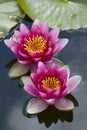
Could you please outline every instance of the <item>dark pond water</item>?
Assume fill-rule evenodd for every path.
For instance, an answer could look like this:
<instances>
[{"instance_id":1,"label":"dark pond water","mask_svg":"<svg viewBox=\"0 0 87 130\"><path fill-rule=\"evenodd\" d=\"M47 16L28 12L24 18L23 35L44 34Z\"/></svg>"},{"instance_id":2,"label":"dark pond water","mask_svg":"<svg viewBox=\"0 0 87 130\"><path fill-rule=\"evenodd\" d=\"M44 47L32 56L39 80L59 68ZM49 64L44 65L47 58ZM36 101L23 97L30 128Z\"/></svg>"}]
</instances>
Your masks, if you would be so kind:
<instances>
[{"instance_id":1,"label":"dark pond water","mask_svg":"<svg viewBox=\"0 0 87 130\"><path fill-rule=\"evenodd\" d=\"M69 31L61 32L60 35L62 37L68 37L70 40L69 44L57 55L55 56L60 59L64 62L64 63L69 65L71 70L71 75L78 74L82 75L82 81L78 87L72 94L77 101L79 105L79 106L74 109L73 111L67 112L60 112L53 108L49 108L45 111L37 115L38 116L28 117L26 116L25 111L26 102L32 97L26 93L22 88L19 88L19 81L17 80L13 80L8 77L8 70L6 66L9 62L15 58L16 58L14 54L4 45L3 41L0 42L0 130L47 130L45 129L52 130L86 130L87 128L87 29L81 29L83 30L73 31Z\"/></svg>"}]
</instances>

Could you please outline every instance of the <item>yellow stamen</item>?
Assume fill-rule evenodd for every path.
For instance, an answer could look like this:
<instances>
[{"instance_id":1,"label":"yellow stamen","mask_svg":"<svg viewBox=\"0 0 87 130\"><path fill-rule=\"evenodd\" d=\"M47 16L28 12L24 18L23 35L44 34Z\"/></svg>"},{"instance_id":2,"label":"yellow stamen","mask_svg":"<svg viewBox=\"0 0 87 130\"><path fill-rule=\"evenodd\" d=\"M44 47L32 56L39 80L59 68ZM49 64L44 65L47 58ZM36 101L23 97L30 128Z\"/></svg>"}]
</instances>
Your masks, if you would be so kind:
<instances>
[{"instance_id":1,"label":"yellow stamen","mask_svg":"<svg viewBox=\"0 0 87 130\"><path fill-rule=\"evenodd\" d=\"M47 88L53 89L57 89L59 87L60 81L58 78L54 77L46 77L46 78L42 80L42 85Z\"/></svg>"},{"instance_id":2,"label":"yellow stamen","mask_svg":"<svg viewBox=\"0 0 87 130\"><path fill-rule=\"evenodd\" d=\"M31 53L36 53L43 52L46 46L46 39L44 37L36 35L37 36L29 37L29 38L24 45L24 50L25 50Z\"/></svg>"}]
</instances>

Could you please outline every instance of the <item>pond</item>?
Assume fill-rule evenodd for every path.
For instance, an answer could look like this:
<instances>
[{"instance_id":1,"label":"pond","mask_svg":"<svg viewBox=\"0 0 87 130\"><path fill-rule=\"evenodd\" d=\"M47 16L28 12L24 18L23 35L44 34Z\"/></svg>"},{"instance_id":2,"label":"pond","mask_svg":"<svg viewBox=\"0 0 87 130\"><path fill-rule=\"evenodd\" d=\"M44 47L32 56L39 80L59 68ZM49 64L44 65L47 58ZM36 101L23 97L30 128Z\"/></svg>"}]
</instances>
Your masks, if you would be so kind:
<instances>
[{"instance_id":1,"label":"pond","mask_svg":"<svg viewBox=\"0 0 87 130\"><path fill-rule=\"evenodd\" d=\"M45 129L52 130L68 130L66 129L75 130L86 130L87 128L87 100L86 102L87 96L87 29L80 29L82 30L65 31L61 31L60 36L61 37L65 37L69 38L69 44L58 54L54 56L64 62L64 64L68 64L70 67L71 72L71 76L76 74L80 74L82 76L82 80L78 87L73 92L71 98L73 98L75 102L76 106L73 111L65 112L58 111L54 108L53 107L49 107L48 109L41 113L37 115L31 117L26 115L25 108L26 104L32 97L29 95L20 87L18 78L14 80L10 78L9 79L8 73L9 69L8 68L8 63L12 60L16 58L14 54L6 47L3 41L0 42L0 91L0 130L47 130Z\"/></svg>"}]
</instances>

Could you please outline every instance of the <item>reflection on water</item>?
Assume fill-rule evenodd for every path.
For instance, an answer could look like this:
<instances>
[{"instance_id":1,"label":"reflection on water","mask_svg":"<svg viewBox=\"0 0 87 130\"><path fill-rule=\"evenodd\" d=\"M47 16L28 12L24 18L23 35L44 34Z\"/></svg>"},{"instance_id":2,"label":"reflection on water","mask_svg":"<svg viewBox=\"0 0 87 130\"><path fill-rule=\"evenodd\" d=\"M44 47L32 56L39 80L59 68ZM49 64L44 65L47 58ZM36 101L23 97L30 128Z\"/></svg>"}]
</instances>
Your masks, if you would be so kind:
<instances>
[{"instance_id":1,"label":"reflection on water","mask_svg":"<svg viewBox=\"0 0 87 130\"><path fill-rule=\"evenodd\" d=\"M65 111L67 112L57 110L54 106L51 106L46 109L48 110L44 110L46 111L40 113L37 115L39 123L43 123L47 126L45 127L49 127L53 124L51 123L55 123L55 125L58 121L59 120L63 121L61 122L67 121L68 122L72 122L73 120L73 112L71 111Z\"/></svg>"}]
</instances>

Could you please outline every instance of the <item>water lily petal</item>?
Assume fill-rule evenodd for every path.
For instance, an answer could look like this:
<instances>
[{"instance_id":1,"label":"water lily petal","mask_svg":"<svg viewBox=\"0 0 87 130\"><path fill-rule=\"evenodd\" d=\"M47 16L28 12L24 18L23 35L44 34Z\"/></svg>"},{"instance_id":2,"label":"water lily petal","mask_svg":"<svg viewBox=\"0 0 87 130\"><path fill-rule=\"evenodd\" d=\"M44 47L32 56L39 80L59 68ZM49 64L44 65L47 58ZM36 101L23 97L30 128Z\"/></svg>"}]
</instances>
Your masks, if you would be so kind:
<instances>
[{"instance_id":1,"label":"water lily petal","mask_svg":"<svg viewBox=\"0 0 87 130\"><path fill-rule=\"evenodd\" d=\"M21 37L21 39L23 34L20 32L16 30L15 29L14 34L15 38L17 39Z\"/></svg>"},{"instance_id":2,"label":"water lily petal","mask_svg":"<svg viewBox=\"0 0 87 130\"><path fill-rule=\"evenodd\" d=\"M45 65L49 68L50 68L50 67L53 63L56 64L57 67L60 68L64 66L63 62L55 58L52 58L52 62L48 64Z\"/></svg>"},{"instance_id":3,"label":"water lily petal","mask_svg":"<svg viewBox=\"0 0 87 130\"><path fill-rule=\"evenodd\" d=\"M59 96L59 98L65 97L67 94L67 89L65 88L61 93Z\"/></svg>"},{"instance_id":4,"label":"water lily petal","mask_svg":"<svg viewBox=\"0 0 87 130\"><path fill-rule=\"evenodd\" d=\"M45 110L48 106L48 104L46 102L41 99L37 98L34 99L30 101L29 102L26 109L27 113L32 114L40 113L41 112Z\"/></svg>"},{"instance_id":5,"label":"water lily petal","mask_svg":"<svg viewBox=\"0 0 87 130\"><path fill-rule=\"evenodd\" d=\"M20 26L20 30L24 35L27 31L27 33L30 33L29 29L25 24L21 23Z\"/></svg>"},{"instance_id":6,"label":"water lily petal","mask_svg":"<svg viewBox=\"0 0 87 130\"><path fill-rule=\"evenodd\" d=\"M64 98L62 98L58 100L54 106L58 109L64 111L72 110L74 107L74 106L73 102L68 99Z\"/></svg>"},{"instance_id":7,"label":"water lily petal","mask_svg":"<svg viewBox=\"0 0 87 130\"><path fill-rule=\"evenodd\" d=\"M13 65L10 70L9 73L9 77L13 78L21 76L25 74L29 71L30 66L29 65L25 65L21 64L18 62L17 62L14 64Z\"/></svg>"},{"instance_id":8,"label":"water lily petal","mask_svg":"<svg viewBox=\"0 0 87 130\"><path fill-rule=\"evenodd\" d=\"M41 69L41 71L46 70L47 70L47 69L45 65L46 64L44 64L41 62L39 62L38 65L38 69Z\"/></svg>"},{"instance_id":9,"label":"water lily petal","mask_svg":"<svg viewBox=\"0 0 87 130\"><path fill-rule=\"evenodd\" d=\"M11 49L13 53L17 54L18 56L18 46L13 46Z\"/></svg>"},{"instance_id":10,"label":"water lily petal","mask_svg":"<svg viewBox=\"0 0 87 130\"><path fill-rule=\"evenodd\" d=\"M43 92L39 91L39 93L40 97L44 99L45 97L45 99L49 98L49 95Z\"/></svg>"},{"instance_id":11,"label":"water lily petal","mask_svg":"<svg viewBox=\"0 0 87 130\"><path fill-rule=\"evenodd\" d=\"M52 57L48 57L47 59L46 56L44 60L42 57L42 62L46 64L49 63L53 62L52 61ZM45 59L46 59L46 60L45 61Z\"/></svg>"},{"instance_id":12,"label":"water lily petal","mask_svg":"<svg viewBox=\"0 0 87 130\"><path fill-rule=\"evenodd\" d=\"M59 72L63 79L65 79L65 81L67 81L69 77L70 73L69 66L68 65L64 65L64 66L60 68L60 72Z\"/></svg>"},{"instance_id":13,"label":"water lily petal","mask_svg":"<svg viewBox=\"0 0 87 130\"><path fill-rule=\"evenodd\" d=\"M60 39L56 42L58 42L58 44L55 44L55 49L54 47L53 53L56 53L62 50L67 44L69 40L66 38L62 38L64 39Z\"/></svg>"},{"instance_id":14,"label":"water lily petal","mask_svg":"<svg viewBox=\"0 0 87 130\"><path fill-rule=\"evenodd\" d=\"M49 74L55 73L56 76L56 72L58 75L57 70L58 69L55 63L53 63L50 67L49 73L51 73Z\"/></svg>"},{"instance_id":15,"label":"water lily petal","mask_svg":"<svg viewBox=\"0 0 87 130\"><path fill-rule=\"evenodd\" d=\"M65 38L61 39L58 41L59 48L58 51L62 50L67 44L69 41L69 39Z\"/></svg>"},{"instance_id":16,"label":"water lily petal","mask_svg":"<svg viewBox=\"0 0 87 130\"><path fill-rule=\"evenodd\" d=\"M30 65L31 69L31 73L35 73L37 70L38 65L39 64L35 63Z\"/></svg>"},{"instance_id":17,"label":"water lily petal","mask_svg":"<svg viewBox=\"0 0 87 130\"><path fill-rule=\"evenodd\" d=\"M49 36L52 36L53 41L54 40L58 37L60 30L58 27L56 28L54 28L54 29L50 31Z\"/></svg>"},{"instance_id":18,"label":"water lily petal","mask_svg":"<svg viewBox=\"0 0 87 130\"><path fill-rule=\"evenodd\" d=\"M22 57L26 59L29 59L29 56L25 54L20 50L18 50L18 56L19 54L21 58Z\"/></svg>"},{"instance_id":19,"label":"water lily petal","mask_svg":"<svg viewBox=\"0 0 87 130\"><path fill-rule=\"evenodd\" d=\"M33 58L34 63L35 62L39 62L41 59L41 57L37 58Z\"/></svg>"},{"instance_id":20,"label":"water lily petal","mask_svg":"<svg viewBox=\"0 0 87 130\"><path fill-rule=\"evenodd\" d=\"M24 85L32 84L31 78L28 76L22 76L20 80L20 82L21 80Z\"/></svg>"},{"instance_id":21,"label":"water lily petal","mask_svg":"<svg viewBox=\"0 0 87 130\"><path fill-rule=\"evenodd\" d=\"M54 105L56 101L56 98L52 98L48 99L43 99L48 103L46 104L53 105Z\"/></svg>"},{"instance_id":22,"label":"water lily petal","mask_svg":"<svg viewBox=\"0 0 87 130\"><path fill-rule=\"evenodd\" d=\"M39 96L39 92L37 88L33 85L31 84L26 84L28 85L24 85L24 87L23 87L26 92L31 95L35 97L38 97Z\"/></svg>"},{"instance_id":23,"label":"water lily petal","mask_svg":"<svg viewBox=\"0 0 87 130\"><path fill-rule=\"evenodd\" d=\"M38 75L35 73L31 73L30 77L31 77L33 83L36 85L38 84Z\"/></svg>"},{"instance_id":24,"label":"water lily petal","mask_svg":"<svg viewBox=\"0 0 87 130\"><path fill-rule=\"evenodd\" d=\"M11 40L7 40L9 39L5 40L4 41L5 45L13 51L11 52L15 52L13 53L18 54L18 50L19 46L18 42Z\"/></svg>"},{"instance_id":25,"label":"water lily petal","mask_svg":"<svg viewBox=\"0 0 87 130\"><path fill-rule=\"evenodd\" d=\"M31 30L34 32L39 30L37 29L40 29L41 24L39 20L37 18L32 25L32 26Z\"/></svg>"},{"instance_id":26,"label":"water lily petal","mask_svg":"<svg viewBox=\"0 0 87 130\"><path fill-rule=\"evenodd\" d=\"M59 68L63 67L64 66L63 62L55 58L54 57L52 62L56 64L58 67Z\"/></svg>"},{"instance_id":27,"label":"water lily petal","mask_svg":"<svg viewBox=\"0 0 87 130\"><path fill-rule=\"evenodd\" d=\"M7 39L8 40L4 40L5 44L8 48L12 48L12 47L17 45L18 43L15 41Z\"/></svg>"},{"instance_id":28,"label":"water lily petal","mask_svg":"<svg viewBox=\"0 0 87 130\"><path fill-rule=\"evenodd\" d=\"M55 91L54 89L53 93L53 97L58 99L60 96L61 91L61 87L60 87Z\"/></svg>"},{"instance_id":29,"label":"water lily petal","mask_svg":"<svg viewBox=\"0 0 87 130\"><path fill-rule=\"evenodd\" d=\"M26 60L21 57L20 57L17 59L19 63L27 65L31 63L31 61L30 60Z\"/></svg>"},{"instance_id":30,"label":"water lily petal","mask_svg":"<svg viewBox=\"0 0 87 130\"><path fill-rule=\"evenodd\" d=\"M44 56L48 56L52 51L52 48L50 47L49 46L48 50L44 55Z\"/></svg>"},{"instance_id":31,"label":"water lily petal","mask_svg":"<svg viewBox=\"0 0 87 130\"><path fill-rule=\"evenodd\" d=\"M42 28L42 34L45 34L45 36L48 32L48 23L46 22L45 21L42 25L41 30Z\"/></svg>"},{"instance_id":32,"label":"water lily petal","mask_svg":"<svg viewBox=\"0 0 87 130\"><path fill-rule=\"evenodd\" d=\"M81 76L79 75L77 75L72 77L68 80L67 85L67 90L68 92L66 93L70 93L77 87L81 80Z\"/></svg>"}]
</instances>

